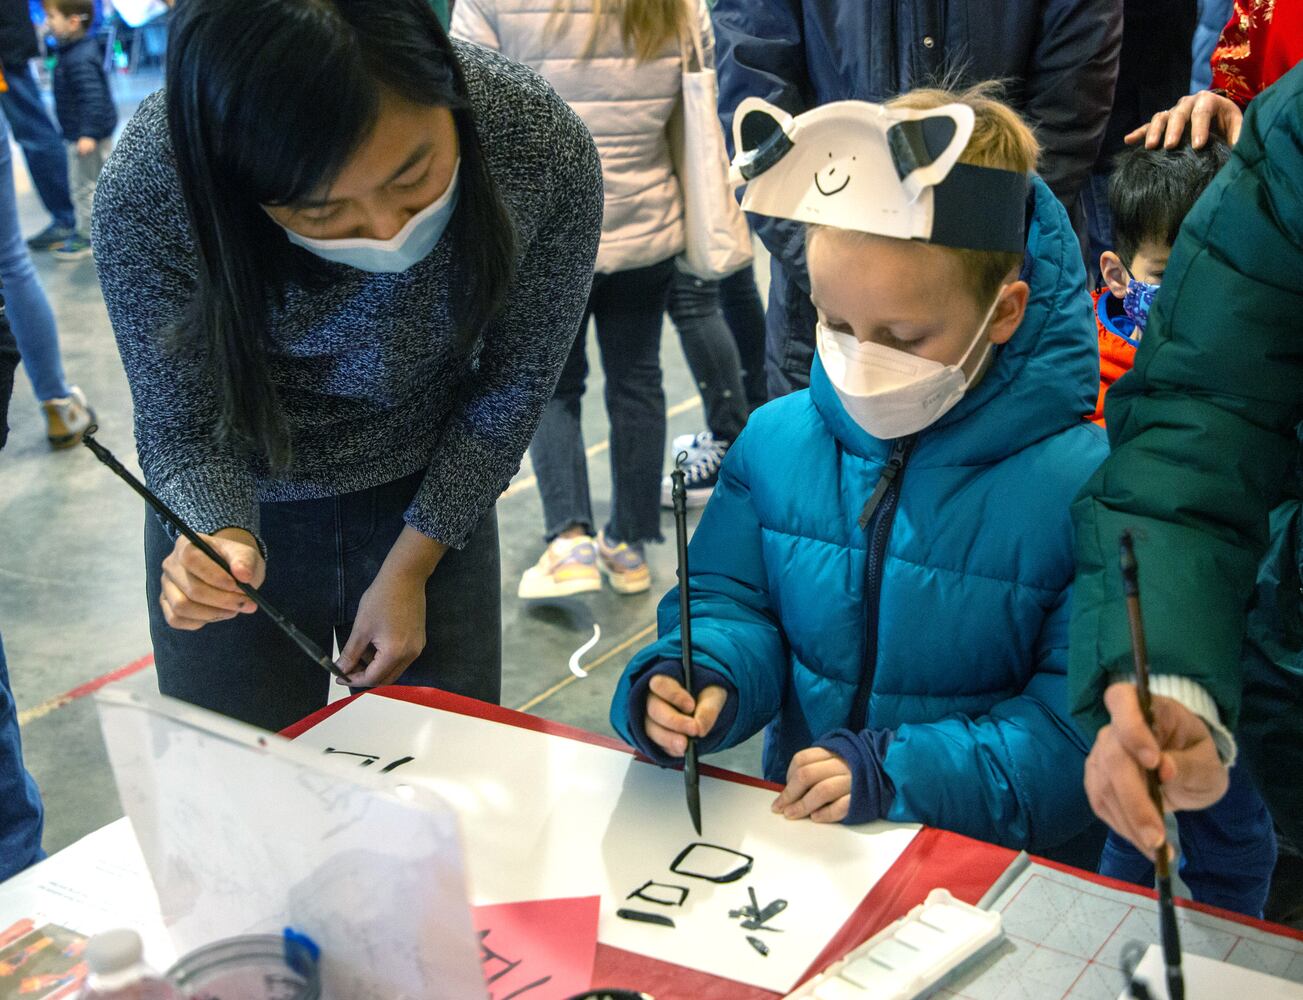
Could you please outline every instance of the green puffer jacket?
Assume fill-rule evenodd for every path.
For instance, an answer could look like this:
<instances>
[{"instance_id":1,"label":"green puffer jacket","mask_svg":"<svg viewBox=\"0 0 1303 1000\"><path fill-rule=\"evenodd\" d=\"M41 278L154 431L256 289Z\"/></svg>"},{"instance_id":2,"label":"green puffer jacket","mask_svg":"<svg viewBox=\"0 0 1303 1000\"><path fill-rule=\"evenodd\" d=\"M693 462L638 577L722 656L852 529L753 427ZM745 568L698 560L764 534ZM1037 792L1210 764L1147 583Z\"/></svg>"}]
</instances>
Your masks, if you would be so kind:
<instances>
[{"instance_id":1,"label":"green puffer jacket","mask_svg":"<svg viewBox=\"0 0 1303 1000\"><path fill-rule=\"evenodd\" d=\"M1253 598L1250 645L1271 651L1277 667L1297 672L1289 684L1303 690L1298 636L1266 634L1299 625L1299 574L1297 482L1303 414L1303 66L1299 66L1251 103L1232 159L1191 211L1179 235L1132 372L1111 389L1105 411L1113 452L1074 503L1078 567L1071 632L1070 681L1073 710L1089 733L1106 721L1101 697L1111 675L1131 674L1130 640L1118 564L1118 538L1125 528L1135 532L1151 672L1186 676L1207 688L1232 730L1239 724L1247 608ZM1303 712L1290 712L1293 747L1303 746Z\"/></svg>"}]
</instances>

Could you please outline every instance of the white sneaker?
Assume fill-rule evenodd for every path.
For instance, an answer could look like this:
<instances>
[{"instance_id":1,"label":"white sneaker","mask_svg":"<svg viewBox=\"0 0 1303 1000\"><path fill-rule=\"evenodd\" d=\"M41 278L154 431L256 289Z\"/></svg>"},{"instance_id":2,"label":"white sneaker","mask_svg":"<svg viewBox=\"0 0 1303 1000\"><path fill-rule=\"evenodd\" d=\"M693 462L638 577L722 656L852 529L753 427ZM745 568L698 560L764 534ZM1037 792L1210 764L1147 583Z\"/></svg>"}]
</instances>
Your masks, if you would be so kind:
<instances>
[{"instance_id":1,"label":"white sneaker","mask_svg":"<svg viewBox=\"0 0 1303 1000\"><path fill-rule=\"evenodd\" d=\"M684 464L686 505L690 509L704 507L708 502L718 481L719 470L730 443L716 440L707 433L708 447L691 454ZM667 474L662 481L661 506L666 509L673 509L673 479Z\"/></svg>"},{"instance_id":2,"label":"white sneaker","mask_svg":"<svg viewBox=\"0 0 1303 1000\"><path fill-rule=\"evenodd\" d=\"M594 540L590 535L570 538L556 538L547 548L537 563L523 574L518 589L518 598L532 600L566 597L601 590L601 574L598 569L598 551Z\"/></svg>"},{"instance_id":3,"label":"white sneaker","mask_svg":"<svg viewBox=\"0 0 1303 1000\"><path fill-rule=\"evenodd\" d=\"M695 460L699 452L713 448L716 442L711 432L707 430L694 434L686 434L675 437L671 442L671 456L672 460L685 451L687 455L686 463L690 463Z\"/></svg>"}]
</instances>

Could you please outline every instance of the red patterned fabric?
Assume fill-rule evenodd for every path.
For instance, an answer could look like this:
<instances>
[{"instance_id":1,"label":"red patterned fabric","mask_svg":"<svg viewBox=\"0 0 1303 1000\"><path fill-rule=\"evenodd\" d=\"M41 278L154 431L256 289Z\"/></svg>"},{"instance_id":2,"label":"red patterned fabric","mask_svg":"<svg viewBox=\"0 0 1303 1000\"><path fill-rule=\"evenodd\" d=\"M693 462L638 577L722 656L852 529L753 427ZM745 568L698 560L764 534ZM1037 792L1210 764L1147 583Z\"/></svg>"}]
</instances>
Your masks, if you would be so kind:
<instances>
[{"instance_id":1,"label":"red patterned fabric","mask_svg":"<svg viewBox=\"0 0 1303 1000\"><path fill-rule=\"evenodd\" d=\"M1270 86L1303 59L1303 0L1235 0L1233 15L1224 29L1211 59L1213 71L1212 88L1223 92L1242 108L1260 92Z\"/></svg>"}]
</instances>

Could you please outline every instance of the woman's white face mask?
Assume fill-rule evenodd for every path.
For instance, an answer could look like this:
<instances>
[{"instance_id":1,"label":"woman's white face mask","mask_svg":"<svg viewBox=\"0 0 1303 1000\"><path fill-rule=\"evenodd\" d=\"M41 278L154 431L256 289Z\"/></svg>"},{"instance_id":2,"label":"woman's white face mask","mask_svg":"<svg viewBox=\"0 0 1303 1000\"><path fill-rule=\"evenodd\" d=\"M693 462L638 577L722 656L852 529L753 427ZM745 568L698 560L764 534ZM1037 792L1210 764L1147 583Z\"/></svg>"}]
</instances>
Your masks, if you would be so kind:
<instances>
[{"instance_id":1,"label":"woman's white face mask","mask_svg":"<svg viewBox=\"0 0 1303 1000\"><path fill-rule=\"evenodd\" d=\"M397 234L386 240L362 238L316 239L304 236L278 222L291 242L325 260L374 273L398 273L408 270L431 253L441 238L456 208L459 185L460 158L457 159L449 184L443 194L431 204L414 215Z\"/></svg>"},{"instance_id":2,"label":"woman's white face mask","mask_svg":"<svg viewBox=\"0 0 1303 1000\"><path fill-rule=\"evenodd\" d=\"M821 323L817 326L817 349L826 373L847 413L869 434L881 440L892 440L914 434L937 422L960 401L974 381L963 369L980 343L982 353L973 376L982 371L992 347L986 331L1004 289L1002 285L966 351L957 363L948 365L871 342L861 342L852 334L834 330Z\"/></svg>"}]
</instances>

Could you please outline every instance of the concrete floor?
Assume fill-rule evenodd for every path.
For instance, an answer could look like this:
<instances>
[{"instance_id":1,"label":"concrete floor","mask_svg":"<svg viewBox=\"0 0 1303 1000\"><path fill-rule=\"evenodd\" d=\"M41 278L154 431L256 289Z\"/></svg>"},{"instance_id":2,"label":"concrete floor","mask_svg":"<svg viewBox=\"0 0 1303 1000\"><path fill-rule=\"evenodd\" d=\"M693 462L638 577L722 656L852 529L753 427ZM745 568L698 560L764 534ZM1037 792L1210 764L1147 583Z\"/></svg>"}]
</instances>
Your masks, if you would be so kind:
<instances>
[{"instance_id":1,"label":"concrete floor","mask_svg":"<svg viewBox=\"0 0 1303 1000\"><path fill-rule=\"evenodd\" d=\"M27 380L19 375L10 412L11 439L0 459L0 625L19 709L27 764L42 788L47 810L45 846L51 853L122 814L90 697L61 697L150 655L141 542L144 505L84 449L52 454L45 444L43 423ZM652 546L653 592L624 598L609 591L549 604L527 605L515 598L516 581L541 551L541 510L527 461L498 506L502 549L504 645L503 704L593 731L610 734L606 711L622 667L654 634L655 605L674 580L674 545ZM85 390L99 414L100 440L138 473L134 460L130 397L91 261L64 264L42 256L36 263L57 316L68 377ZM701 405L672 328L667 324L662 350L670 436L701 430ZM584 419L596 516L604 518L610 481L600 369L595 356ZM48 222L22 165L15 172L24 231L32 234ZM123 121L158 81L148 76L117 79ZM602 625L602 642L584 658L593 675L578 682L566 666L571 652L591 636L594 621ZM751 774L759 771L759 740L710 760ZM151 668L114 683L154 684ZM663 524L668 538L673 538L672 518L667 511Z\"/></svg>"}]
</instances>

